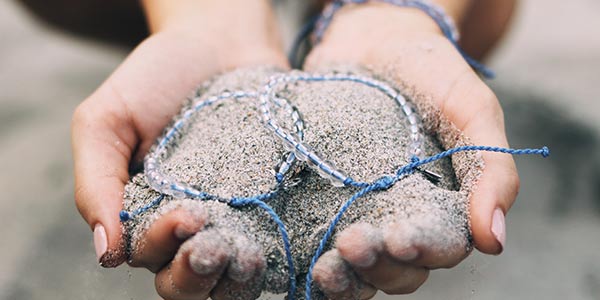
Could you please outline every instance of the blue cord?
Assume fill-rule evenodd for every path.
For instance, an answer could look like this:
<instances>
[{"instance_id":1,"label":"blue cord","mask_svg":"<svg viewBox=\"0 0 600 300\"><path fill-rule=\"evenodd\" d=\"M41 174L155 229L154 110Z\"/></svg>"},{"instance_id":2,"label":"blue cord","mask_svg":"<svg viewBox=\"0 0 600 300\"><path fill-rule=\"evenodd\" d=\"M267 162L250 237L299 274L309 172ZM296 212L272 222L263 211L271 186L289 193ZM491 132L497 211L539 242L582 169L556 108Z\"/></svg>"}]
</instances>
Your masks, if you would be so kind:
<instances>
[{"instance_id":1,"label":"blue cord","mask_svg":"<svg viewBox=\"0 0 600 300\"><path fill-rule=\"evenodd\" d=\"M486 146L462 146L453 148L423 159L413 156L410 163L398 169L394 176L385 176L372 183L355 181L350 176L342 180L345 186L351 186L361 188L358 192L345 202L330 224L313 257L306 278L306 287L305 294L307 300L311 299L310 295L313 279L312 275L316 262L325 249L329 240L334 233L336 227L343 215L356 200L372 192L388 189L405 176L414 172L418 167L452 155L459 152L468 151L485 151L506 153L514 155L531 154L539 154L546 158L549 154L547 146L540 149L514 149ZM288 299L294 300L297 287L296 274L291 249L291 245L285 225L273 208L265 202L275 196L278 189L251 197L236 197L228 199L197 190L190 186L160 180L160 187L167 186L174 197L185 197L194 199L219 201L234 207L240 207L250 205L260 207L271 217L276 224L281 234L284 249L288 266L289 282ZM204 107L230 97L236 98L258 96L255 92L240 92L231 93L227 92L199 103L183 114L183 119L177 121L159 144L159 146L165 147L170 140L174 139L184 125L184 123L191 115ZM389 95L387 89L370 80L362 80L356 77L340 78L328 76L316 76L310 77L298 76L295 80L317 81L336 80L346 80L358 82L379 89ZM123 210L119 215L121 222L126 222L154 207L159 206L166 196L162 193L149 203L131 212ZM276 174L277 185L283 184L286 169ZM155 162L147 160L146 170L157 167ZM290 165L295 159L294 154L284 160ZM317 158L311 158L312 153L303 152L308 157L315 163L319 162ZM304 124L297 124L297 130L301 133ZM275 126L269 121L267 125ZM267 88L273 88L268 83ZM154 178L146 174L148 178Z\"/></svg>"},{"instance_id":2,"label":"blue cord","mask_svg":"<svg viewBox=\"0 0 600 300\"><path fill-rule=\"evenodd\" d=\"M273 220L277 225L283 240L284 247L288 268L289 280L288 299L294 300L297 287L294 264L292 255L291 250L291 245L287 231L285 225L276 212L267 204L263 200L267 199L259 197L241 198L235 198L231 199L230 205L236 207L240 207L248 205L252 205L257 206L261 208L269 214Z\"/></svg>"},{"instance_id":3,"label":"blue cord","mask_svg":"<svg viewBox=\"0 0 600 300\"><path fill-rule=\"evenodd\" d=\"M412 162L400 168L397 172L395 176L386 176L381 178L373 183L368 185L360 190L344 203L329 225L327 230L322 238L316 251L312 259L306 276L305 293L306 300L311 300L313 276L313 271L317 261L325 249L329 240L333 234L337 225L344 214L355 201L364 196L374 191L379 191L388 189L405 176L414 172L417 167L433 162L452 155L459 152L472 151L484 151L505 153L515 155L538 154L544 157L548 157L550 153L549 149L545 146L540 149L514 149L498 147L484 146L460 146L423 159L413 157ZM356 182L354 185L362 185L363 183Z\"/></svg>"},{"instance_id":4,"label":"blue cord","mask_svg":"<svg viewBox=\"0 0 600 300\"><path fill-rule=\"evenodd\" d=\"M538 154L544 157L549 157L550 151L546 146L539 149L513 149L500 147L482 146L462 146L453 148L423 159L420 159L416 156L412 158L411 163L399 168L395 176L385 176L370 184L355 181L349 178L347 184L351 186L363 187L344 203L329 225L326 232L320 241L317 249L311 260L307 275L306 274L305 294L306 300L310 300L312 291L313 273L315 265L325 249L328 242L334 233L337 225L345 213L356 200L372 192L384 190L388 189L405 176L414 172L416 168L421 166L450 156L458 152L473 151L483 151L504 153L516 155ZM293 300L295 296L297 285L289 235L283 222L273 208L264 202L274 196L275 192L245 198L231 198L227 203L234 207L241 207L251 205L259 207L269 214L278 227L281 234L288 267L289 281L288 299ZM163 193L148 204L130 213L124 210L120 212L120 218L122 222L127 222L136 216L145 212L149 209L159 205L164 198Z\"/></svg>"},{"instance_id":5,"label":"blue cord","mask_svg":"<svg viewBox=\"0 0 600 300\"><path fill-rule=\"evenodd\" d=\"M288 60L292 68L300 68L301 63L298 59L299 50L302 44L308 37L315 27L316 22L318 21L319 17L318 15L312 17L305 23L296 36L293 42L288 56Z\"/></svg>"}]
</instances>

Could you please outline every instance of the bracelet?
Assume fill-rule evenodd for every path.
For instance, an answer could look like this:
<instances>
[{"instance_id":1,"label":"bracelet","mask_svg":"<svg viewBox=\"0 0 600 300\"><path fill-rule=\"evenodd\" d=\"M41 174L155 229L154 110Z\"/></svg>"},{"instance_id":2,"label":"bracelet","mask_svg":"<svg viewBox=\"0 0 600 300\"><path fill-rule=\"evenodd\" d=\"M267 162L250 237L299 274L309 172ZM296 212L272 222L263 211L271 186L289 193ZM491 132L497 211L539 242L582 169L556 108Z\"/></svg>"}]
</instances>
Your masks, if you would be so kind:
<instances>
[{"instance_id":1,"label":"bracelet","mask_svg":"<svg viewBox=\"0 0 600 300\"><path fill-rule=\"evenodd\" d=\"M425 0L334 0L327 5L320 15L312 19L303 27L294 41L289 58L293 66L297 67L296 59L301 45L307 39L311 32L313 32L312 44L315 45L319 43L337 11L347 4L363 4L372 1L376 1L390 4L402 7L407 7L420 9L434 20L441 30L444 35L455 47L468 64L485 78L491 79L495 77L494 72L481 63L471 57L461 49L458 43L460 36L454 21L445 12L441 7Z\"/></svg>"},{"instance_id":2,"label":"bracelet","mask_svg":"<svg viewBox=\"0 0 600 300\"><path fill-rule=\"evenodd\" d=\"M138 208L131 211L122 210L119 215L122 223L128 222L157 207L168 197L173 200L185 198L202 201L218 201L234 207L258 207L268 214L279 230L288 270L289 282L287 299L294 300L297 288L296 269L292 252L292 246L285 224L268 202L286 187L286 180L293 181L293 176L286 175L296 160L303 161L321 176L330 180L332 185L358 188L356 192L344 203L327 226L327 230L318 243L318 247L311 258L304 286L304 299L311 300L313 285L313 273L317 260L327 248L340 220L353 203L370 194L386 190L413 173L420 172L430 180L435 179L440 175L424 170L423 166L460 152L471 151L484 151L505 153L514 155L537 154L547 157L550 153L547 147L536 149L514 149L485 146L461 146L447 150L431 156L425 156L422 152L421 120L417 116L411 103L397 90L392 86L370 77L350 74L310 74L298 72L289 74L279 74L272 77L257 91L226 91L220 94L208 97L198 95L191 106L183 111L145 158L145 173L148 184L158 195L152 200ZM410 131L411 144L407 154L410 158L409 162L393 171L392 175L385 175L372 182L357 181L336 168L303 142L305 125L300 113L287 98L277 96L277 87L290 83L301 82L316 83L325 81L350 82L367 86L385 94L399 106ZM174 143L185 135L195 115L204 109L224 101L241 99L245 98L254 103L262 123L273 135L281 139L282 144L288 151L274 171L276 183L272 189L252 196L226 197L210 194L191 184L178 181L164 172L161 165L171 153Z\"/></svg>"}]
</instances>

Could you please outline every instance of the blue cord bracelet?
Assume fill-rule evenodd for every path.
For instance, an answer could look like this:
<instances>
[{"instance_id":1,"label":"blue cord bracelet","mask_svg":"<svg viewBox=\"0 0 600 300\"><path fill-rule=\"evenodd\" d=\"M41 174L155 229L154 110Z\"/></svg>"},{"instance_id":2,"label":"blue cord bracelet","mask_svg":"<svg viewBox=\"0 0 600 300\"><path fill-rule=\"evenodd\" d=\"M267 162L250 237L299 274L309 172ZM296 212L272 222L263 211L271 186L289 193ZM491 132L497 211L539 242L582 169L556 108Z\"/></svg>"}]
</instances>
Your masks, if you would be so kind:
<instances>
[{"instance_id":1,"label":"blue cord bracelet","mask_svg":"<svg viewBox=\"0 0 600 300\"><path fill-rule=\"evenodd\" d=\"M298 68L300 67L297 61L299 50L303 42L307 40L312 31L314 35L313 44L318 44L321 40L326 30L329 26L336 12L345 5L350 4L363 4L370 1L386 3L402 7L407 7L419 9L425 13L435 21L444 35L452 44L471 67L481 74L484 78L491 79L495 77L495 73L484 65L468 55L459 45L459 34L454 22L444 11L441 7L424 0L336 0L329 3L320 15L312 18L304 25L296 37L292 45L289 56L289 60L292 66Z\"/></svg>"},{"instance_id":2,"label":"blue cord bracelet","mask_svg":"<svg viewBox=\"0 0 600 300\"><path fill-rule=\"evenodd\" d=\"M292 246L284 223L273 209L266 203L275 196L285 181L285 174L296 159L305 161L323 177L328 178L334 185L358 187L361 189L344 203L327 228L311 261L306 277L305 298L311 300L314 266L326 247L343 215L355 201L371 193L388 189L408 175L420 170L419 167L450 156L456 153L468 151L480 151L497 152L515 155L535 154L546 157L550 154L547 147L536 149L515 149L486 146L462 146L450 149L429 157L419 158L419 152L409 148L410 162L396 170L393 176L385 176L371 183L357 181L335 169L319 156L309 146L302 144L304 124L298 111L285 99L276 97L275 88L281 84L302 81L308 82L341 81L353 82L374 88L385 94L399 105L410 126L418 126L418 120L412 117L415 113L410 103L396 90L385 83L369 77L345 74L316 75L297 72L293 74L283 74L272 77L263 87L261 91L249 91L226 92L216 96L209 97L203 101L198 101L182 113L180 117L159 141L157 147L145 158L145 174L150 186L160 194L148 204L132 211L120 211L120 220L125 223L160 205L167 195L173 198L186 198L202 200L221 201L233 207L255 206L264 210L274 221L280 232L287 261L289 278L288 299L294 300L297 288L296 271L291 252ZM187 184L178 182L161 172L160 163L168 154L168 147L183 135L193 115L204 108L227 99L238 99L247 98L256 100L262 123L290 150L275 176L277 184L273 190L249 197L240 197L224 198L201 191ZM272 113L277 108L286 110L292 120L294 133L288 132L286 128L279 126Z\"/></svg>"}]
</instances>

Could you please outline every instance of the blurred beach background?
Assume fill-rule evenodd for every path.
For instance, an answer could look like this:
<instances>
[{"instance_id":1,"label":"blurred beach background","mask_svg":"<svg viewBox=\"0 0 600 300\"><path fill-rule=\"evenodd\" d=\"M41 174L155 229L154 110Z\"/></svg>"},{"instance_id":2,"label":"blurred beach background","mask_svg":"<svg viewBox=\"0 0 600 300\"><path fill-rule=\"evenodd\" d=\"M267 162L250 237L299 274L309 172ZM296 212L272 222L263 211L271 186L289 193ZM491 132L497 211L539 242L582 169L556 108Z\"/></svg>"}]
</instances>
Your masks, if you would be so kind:
<instances>
[{"instance_id":1,"label":"blurred beach background","mask_svg":"<svg viewBox=\"0 0 600 300\"><path fill-rule=\"evenodd\" d=\"M519 197L507 218L508 232L507 248L501 256L486 256L475 253L453 270L433 271L427 283L414 294L406 296L377 295L375 299L600 299L600 2L593 0L523 0L512 30L488 63L498 74L497 79L489 81L505 109L509 140L514 147L530 147L549 146L553 154L547 159L532 157L516 158L523 185ZM60 32L37 20L16 1L0 0L0 191L0 296L2 300L59 299L156 299L151 273L122 266L116 269L101 269L95 261L91 232L78 214L73 201L73 181L70 151L69 124L73 109L98 86L127 55L127 49L76 37Z\"/></svg>"}]
</instances>

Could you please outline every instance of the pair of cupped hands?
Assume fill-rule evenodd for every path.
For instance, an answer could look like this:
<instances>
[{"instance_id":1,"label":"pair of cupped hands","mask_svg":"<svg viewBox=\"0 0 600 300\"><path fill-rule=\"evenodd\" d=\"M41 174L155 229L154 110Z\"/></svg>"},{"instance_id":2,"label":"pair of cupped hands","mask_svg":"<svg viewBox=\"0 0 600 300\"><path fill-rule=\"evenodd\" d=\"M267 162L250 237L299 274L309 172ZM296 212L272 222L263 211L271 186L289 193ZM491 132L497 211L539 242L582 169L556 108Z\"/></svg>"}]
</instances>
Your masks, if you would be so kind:
<instances>
[{"instance_id":1,"label":"pair of cupped hands","mask_svg":"<svg viewBox=\"0 0 600 300\"><path fill-rule=\"evenodd\" d=\"M161 21L149 24L155 32L137 47L114 73L87 99L75 111L72 122L72 141L75 169L75 196L78 209L93 231L96 253L101 266L114 267L127 261L118 213L122 208L123 190L130 177L129 169L139 167L146 153L167 124L180 109L182 102L198 84L216 74L237 68L266 65L289 69L272 12L263 4L254 3L252 7L232 6L223 9L223 13L237 14L235 18L226 18L210 9L219 10L218 5L192 17L185 11L178 11L178 21ZM374 69L393 66L395 76L432 99L443 115L477 145L507 146L502 110L494 94L480 79L427 15L417 10L394 8L384 5L366 5L340 10L321 42L308 55L303 69L309 71L334 64L367 65ZM144 240L154 246L139 254L130 264L144 267L157 274L157 291L165 299L228 299L227 293L219 292L219 276L196 274L185 262L173 260L183 240L178 237L177 228L191 228L185 212L174 211L157 220L146 233ZM470 200L470 221L476 249L488 254L501 254L505 241L505 227L504 216L514 201L518 190L518 177L512 157L505 155L482 153L485 169ZM390 294L412 293L425 281L431 268L452 267L464 259L464 255L455 255L418 248L419 258L409 263L395 263L394 254L380 248L375 262L366 267L354 263L353 251L342 251L345 247L369 249L368 240L338 239L336 246L366 287L359 297L370 299L378 289ZM173 285L159 284L167 271ZM344 291L326 295L333 299L345 298ZM317 278L317 284L326 284L327 278ZM415 276L405 276L407 268L414 271Z\"/></svg>"}]
</instances>

